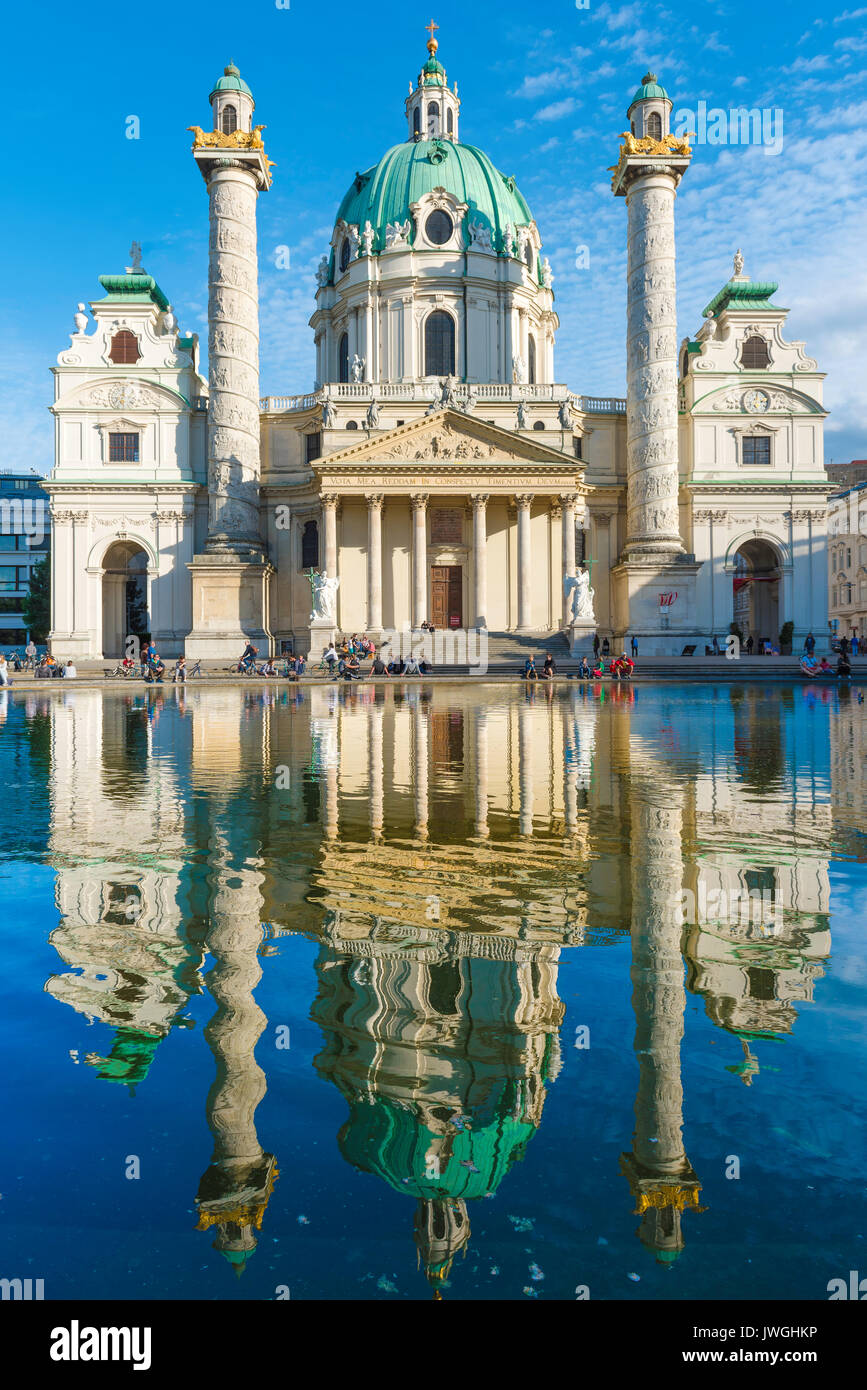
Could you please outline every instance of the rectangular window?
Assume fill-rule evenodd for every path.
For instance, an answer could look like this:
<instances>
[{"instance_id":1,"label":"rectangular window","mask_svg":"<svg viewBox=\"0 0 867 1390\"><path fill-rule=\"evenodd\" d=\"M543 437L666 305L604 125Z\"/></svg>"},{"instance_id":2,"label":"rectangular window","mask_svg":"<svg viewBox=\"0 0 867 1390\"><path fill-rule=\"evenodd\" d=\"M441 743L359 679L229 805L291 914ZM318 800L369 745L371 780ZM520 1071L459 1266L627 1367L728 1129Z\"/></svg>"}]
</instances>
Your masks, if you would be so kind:
<instances>
[{"instance_id":1,"label":"rectangular window","mask_svg":"<svg viewBox=\"0 0 867 1390\"><path fill-rule=\"evenodd\" d=\"M23 597L16 597L0 595L0 614L20 613L22 609L22 605L24 601Z\"/></svg>"},{"instance_id":2,"label":"rectangular window","mask_svg":"<svg viewBox=\"0 0 867 1390\"><path fill-rule=\"evenodd\" d=\"M837 567L837 555L835 550L832 554L832 573L836 573Z\"/></svg>"},{"instance_id":3,"label":"rectangular window","mask_svg":"<svg viewBox=\"0 0 867 1390\"><path fill-rule=\"evenodd\" d=\"M0 551L15 551L17 538L15 534L0 533Z\"/></svg>"},{"instance_id":4,"label":"rectangular window","mask_svg":"<svg viewBox=\"0 0 867 1390\"><path fill-rule=\"evenodd\" d=\"M321 433L318 432L305 435L306 445L306 462L310 463L321 456Z\"/></svg>"},{"instance_id":5,"label":"rectangular window","mask_svg":"<svg viewBox=\"0 0 867 1390\"><path fill-rule=\"evenodd\" d=\"M109 433L109 462L139 462L139 433Z\"/></svg>"},{"instance_id":6,"label":"rectangular window","mask_svg":"<svg viewBox=\"0 0 867 1390\"><path fill-rule=\"evenodd\" d=\"M0 569L0 592L13 592L18 588L17 579L18 572L16 568L2 566Z\"/></svg>"},{"instance_id":7,"label":"rectangular window","mask_svg":"<svg viewBox=\"0 0 867 1390\"><path fill-rule=\"evenodd\" d=\"M770 452L770 438L759 436L743 436L743 466L769 466L771 461Z\"/></svg>"},{"instance_id":8,"label":"rectangular window","mask_svg":"<svg viewBox=\"0 0 867 1390\"><path fill-rule=\"evenodd\" d=\"M582 437L574 437L573 442L574 454L577 459L582 459Z\"/></svg>"}]
</instances>

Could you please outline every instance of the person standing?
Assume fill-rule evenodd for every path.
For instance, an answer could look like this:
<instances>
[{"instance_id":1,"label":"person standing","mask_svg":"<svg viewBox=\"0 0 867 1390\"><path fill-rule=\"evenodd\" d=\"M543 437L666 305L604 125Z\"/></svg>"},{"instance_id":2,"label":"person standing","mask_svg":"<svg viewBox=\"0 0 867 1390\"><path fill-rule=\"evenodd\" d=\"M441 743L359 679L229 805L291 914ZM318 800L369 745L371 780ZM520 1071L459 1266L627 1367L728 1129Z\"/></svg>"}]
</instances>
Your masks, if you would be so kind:
<instances>
[{"instance_id":1,"label":"person standing","mask_svg":"<svg viewBox=\"0 0 867 1390\"><path fill-rule=\"evenodd\" d=\"M37 649L32 637L31 637L27 644L25 651L26 658L32 663L35 663L35 659L37 654Z\"/></svg>"},{"instance_id":2,"label":"person standing","mask_svg":"<svg viewBox=\"0 0 867 1390\"><path fill-rule=\"evenodd\" d=\"M804 645L804 649L808 656L812 656L815 648L815 638L811 630L805 639Z\"/></svg>"},{"instance_id":3,"label":"person standing","mask_svg":"<svg viewBox=\"0 0 867 1390\"><path fill-rule=\"evenodd\" d=\"M598 632L594 632L593 647L594 658L598 659L600 644Z\"/></svg>"},{"instance_id":4,"label":"person standing","mask_svg":"<svg viewBox=\"0 0 867 1390\"><path fill-rule=\"evenodd\" d=\"M603 658L608 657L610 653L610 645L609 640L606 636L602 642L602 654Z\"/></svg>"},{"instance_id":5,"label":"person standing","mask_svg":"<svg viewBox=\"0 0 867 1390\"><path fill-rule=\"evenodd\" d=\"M631 639L631 654L634 661L638 655L638 643L637 639L634 635Z\"/></svg>"}]
</instances>

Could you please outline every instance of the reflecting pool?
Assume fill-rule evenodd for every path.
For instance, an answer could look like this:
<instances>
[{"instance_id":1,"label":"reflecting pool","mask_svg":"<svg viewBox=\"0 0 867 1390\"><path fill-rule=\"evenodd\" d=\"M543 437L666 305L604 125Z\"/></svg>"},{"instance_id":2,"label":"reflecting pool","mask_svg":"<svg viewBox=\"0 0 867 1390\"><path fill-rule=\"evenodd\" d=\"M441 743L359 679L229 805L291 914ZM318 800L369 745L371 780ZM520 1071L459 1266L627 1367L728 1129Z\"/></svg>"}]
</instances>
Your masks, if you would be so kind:
<instances>
[{"instance_id":1,"label":"reflecting pool","mask_svg":"<svg viewBox=\"0 0 867 1390\"><path fill-rule=\"evenodd\" d=\"M827 1299L827 1281L867 1267L865 1205L865 707L844 692L750 686L512 687L395 685L340 687L0 693L0 757L5 795L0 825L2 1094L0 1276L44 1278L45 1298L446 1299Z\"/></svg>"}]
</instances>

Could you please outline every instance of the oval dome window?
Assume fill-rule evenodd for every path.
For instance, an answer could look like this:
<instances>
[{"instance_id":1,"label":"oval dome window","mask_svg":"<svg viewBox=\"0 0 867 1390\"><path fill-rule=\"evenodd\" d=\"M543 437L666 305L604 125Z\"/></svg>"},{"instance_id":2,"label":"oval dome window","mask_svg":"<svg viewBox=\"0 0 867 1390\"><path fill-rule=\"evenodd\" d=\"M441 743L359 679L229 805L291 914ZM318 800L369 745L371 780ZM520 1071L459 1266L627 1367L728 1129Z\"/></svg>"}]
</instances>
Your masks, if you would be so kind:
<instances>
[{"instance_id":1,"label":"oval dome window","mask_svg":"<svg viewBox=\"0 0 867 1390\"><path fill-rule=\"evenodd\" d=\"M425 224L425 234L429 242L438 246L444 245L450 238L453 232L453 223L449 215L440 209L436 209L428 217Z\"/></svg>"}]
</instances>

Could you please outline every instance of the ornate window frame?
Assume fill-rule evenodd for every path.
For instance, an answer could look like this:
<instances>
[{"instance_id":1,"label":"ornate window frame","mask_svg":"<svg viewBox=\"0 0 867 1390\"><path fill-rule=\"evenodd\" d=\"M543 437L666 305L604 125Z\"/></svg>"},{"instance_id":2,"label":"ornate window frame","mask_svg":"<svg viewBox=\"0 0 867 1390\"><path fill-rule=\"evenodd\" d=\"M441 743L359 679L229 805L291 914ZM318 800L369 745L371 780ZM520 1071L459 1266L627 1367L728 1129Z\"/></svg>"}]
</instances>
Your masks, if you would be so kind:
<instances>
[{"instance_id":1,"label":"ornate window frame","mask_svg":"<svg viewBox=\"0 0 867 1390\"><path fill-rule=\"evenodd\" d=\"M424 195L409 207L415 223L415 234L413 238L413 251L456 252L463 254L465 247L464 221L468 210L468 204L459 202L456 197L442 186L438 186ZM425 229L428 217L434 210L441 210L450 217L453 225L451 236L443 243L437 244L428 240Z\"/></svg>"},{"instance_id":2,"label":"ornate window frame","mask_svg":"<svg viewBox=\"0 0 867 1390\"><path fill-rule=\"evenodd\" d=\"M780 432L781 427L768 425L761 421L757 420L748 426L731 426L730 432L734 439L736 454L736 463L738 467L744 467L743 452L743 438L766 437L770 439L769 460L768 465L762 465L763 468L773 469L776 465L774 436Z\"/></svg>"},{"instance_id":3,"label":"ornate window frame","mask_svg":"<svg viewBox=\"0 0 867 1390\"><path fill-rule=\"evenodd\" d=\"M109 420L97 420L96 426L101 438L101 462L106 466L138 467L144 462L146 433L150 426L140 421L133 421L123 417L115 417ZM115 433L133 433L139 436L139 457L137 462L127 462L110 459L109 435Z\"/></svg>"},{"instance_id":4,"label":"ornate window frame","mask_svg":"<svg viewBox=\"0 0 867 1390\"><path fill-rule=\"evenodd\" d=\"M774 339L773 331L769 332L756 323L745 326L741 337L736 340L736 363L739 371L771 371L774 366L774 356L773 351ZM768 355L768 361L765 367L749 367L743 364L742 360L744 347L749 339L755 337L760 337L765 344Z\"/></svg>"}]
</instances>

